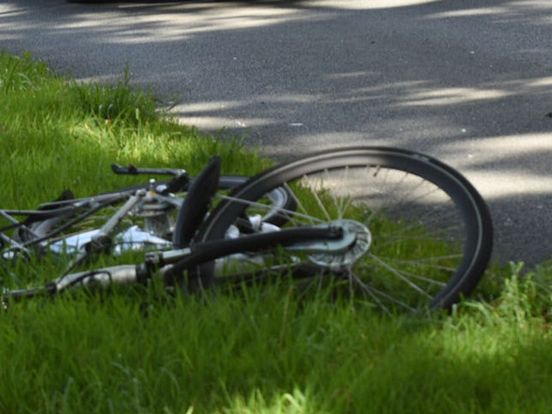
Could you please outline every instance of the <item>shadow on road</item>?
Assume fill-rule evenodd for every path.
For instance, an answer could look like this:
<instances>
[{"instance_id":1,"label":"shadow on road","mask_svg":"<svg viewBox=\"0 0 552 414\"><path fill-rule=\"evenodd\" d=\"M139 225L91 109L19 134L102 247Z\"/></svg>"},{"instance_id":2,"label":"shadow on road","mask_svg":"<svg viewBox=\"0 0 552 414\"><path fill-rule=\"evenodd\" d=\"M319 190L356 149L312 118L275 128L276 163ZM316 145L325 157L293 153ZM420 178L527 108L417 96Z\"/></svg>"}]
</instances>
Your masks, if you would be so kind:
<instances>
[{"instance_id":1,"label":"shadow on road","mask_svg":"<svg viewBox=\"0 0 552 414\"><path fill-rule=\"evenodd\" d=\"M287 1L195 2L183 1L112 2L99 4L76 4L58 0L6 1L0 5L0 48L18 52L29 49L52 64L56 69L82 79L109 81L118 78L128 64L136 85L152 88L167 101L175 101L174 113L184 121L212 131L226 128L229 133L243 135L246 143L282 159L319 148L362 143L393 145L424 151L444 159L465 173L491 202L498 230L499 246L509 258L541 259L550 255L545 245L534 240L536 231L552 237L552 221L547 223L547 200L552 190L549 162L552 155L552 93L552 45L550 41L552 6L548 1L525 2L502 0L475 2L461 0ZM521 253L516 246L535 246Z\"/></svg>"}]
</instances>

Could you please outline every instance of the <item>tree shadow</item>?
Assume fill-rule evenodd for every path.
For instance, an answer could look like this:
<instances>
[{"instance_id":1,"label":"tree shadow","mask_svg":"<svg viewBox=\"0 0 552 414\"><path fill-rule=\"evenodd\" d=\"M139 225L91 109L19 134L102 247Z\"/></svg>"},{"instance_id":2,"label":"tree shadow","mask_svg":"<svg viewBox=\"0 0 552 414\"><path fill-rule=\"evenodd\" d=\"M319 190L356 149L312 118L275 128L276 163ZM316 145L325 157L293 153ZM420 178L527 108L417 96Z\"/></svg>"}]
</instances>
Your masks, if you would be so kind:
<instances>
[{"instance_id":1,"label":"tree shadow","mask_svg":"<svg viewBox=\"0 0 552 414\"><path fill-rule=\"evenodd\" d=\"M313 1L160 1L78 4L55 0L8 0L0 8L0 47L15 52L31 49L36 56L46 59L55 69L83 80L111 81L120 77L126 64L130 68L134 85L154 90L180 120L210 131L243 136L246 144L279 159L287 159L315 149L355 144L400 146L432 154L448 162L468 176L490 202L497 226L499 256L532 262L550 256L544 240L552 236L552 225L546 212L547 199L552 191L548 162L552 153L551 132L552 93L552 46L549 41L552 22L552 6L543 1L527 3L505 0L467 3L461 0ZM519 249L519 241L531 248Z\"/></svg>"}]
</instances>

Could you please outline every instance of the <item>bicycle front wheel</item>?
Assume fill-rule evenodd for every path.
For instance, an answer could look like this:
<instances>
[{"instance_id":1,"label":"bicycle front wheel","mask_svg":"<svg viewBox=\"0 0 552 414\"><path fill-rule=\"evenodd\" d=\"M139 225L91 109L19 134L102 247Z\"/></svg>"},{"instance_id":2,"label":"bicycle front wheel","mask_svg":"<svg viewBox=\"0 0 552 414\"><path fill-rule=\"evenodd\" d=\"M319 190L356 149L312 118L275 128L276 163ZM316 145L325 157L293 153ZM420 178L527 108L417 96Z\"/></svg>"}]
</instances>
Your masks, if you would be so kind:
<instances>
[{"instance_id":1,"label":"bicycle front wheel","mask_svg":"<svg viewBox=\"0 0 552 414\"><path fill-rule=\"evenodd\" d=\"M236 237L237 222L241 219L274 207L266 196L275 188L285 188L294 198L296 210L280 212L287 217L285 228L326 224L350 227L356 234L356 243L347 252L306 254L277 249L261 257L257 254L241 255L240 262L263 268L292 268L299 263L307 263L325 275L330 271L339 275L370 301L387 312L402 310L414 311L423 308L449 308L474 289L486 268L492 249L492 224L487 206L476 190L461 174L438 160L416 152L384 147L360 147L318 153L300 160L277 166L254 177L220 203L211 214L197 241L206 241ZM227 275L236 273L234 259L234 265L206 264L199 269L202 285L207 286L223 281Z\"/></svg>"}]
</instances>

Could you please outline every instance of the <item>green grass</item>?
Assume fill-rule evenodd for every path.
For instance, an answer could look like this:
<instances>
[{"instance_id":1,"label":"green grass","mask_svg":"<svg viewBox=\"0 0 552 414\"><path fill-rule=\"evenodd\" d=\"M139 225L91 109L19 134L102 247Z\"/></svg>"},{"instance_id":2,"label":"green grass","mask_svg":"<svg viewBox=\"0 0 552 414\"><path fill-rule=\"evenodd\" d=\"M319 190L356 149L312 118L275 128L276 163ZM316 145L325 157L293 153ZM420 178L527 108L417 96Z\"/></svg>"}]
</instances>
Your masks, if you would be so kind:
<instances>
[{"instance_id":1,"label":"green grass","mask_svg":"<svg viewBox=\"0 0 552 414\"><path fill-rule=\"evenodd\" d=\"M64 298L55 302L41 301L19 307L0 319L0 360L2 364L0 387L0 408L2 412L184 412L193 406L194 412L285 413L355 412L394 413L548 412L551 402L549 373L552 368L549 333L543 318L534 313L530 291L535 287L512 279L507 286L499 302L493 306L475 302L451 317L437 316L426 319L381 316L369 308L345 302L334 303L322 294L300 301L286 285L254 290L238 297L224 294L206 302L196 297L171 299L141 291L96 297Z\"/></svg>"},{"instance_id":2,"label":"green grass","mask_svg":"<svg viewBox=\"0 0 552 414\"><path fill-rule=\"evenodd\" d=\"M492 267L477 295L460 306L450 315L434 314L421 317L385 316L368 304L333 298L326 289L306 296L286 280L277 285L206 297L168 296L159 286L38 300L13 306L8 312L0 312L0 413L409 413L548 413L552 404L552 337L550 333L552 266L543 265L520 277L523 269L514 264L509 268ZM81 196L125 185L128 181L109 173L110 162L183 167L197 172L212 153L222 154L225 171L250 174L264 168L268 162L246 152L236 143L224 144L158 114L151 95L129 89L126 75L114 86L79 85L52 75L45 65L26 57L0 56L0 186L3 207L34 207L39 202L57 197L63 188L71 188ZM55 273L61 264L50 261L48 265L19 264L14 268L0 270L0 284L20 285Z\"/></svg>"},{"instance_id":3,"label":"green grass","mask_svg":"<svg viewBox=\"0 0 552 414\"><path fill-rule=\"evenodd\" d=\"M103 87L96 84L80 85L52 75L44 64L34 62L29 57L15 58L0 54L0 152L2 156L0 170L3 207L30 208L45 200L56 198L64 187L73 189L80 195L87 195L123 186L129 181L110 173L110 164L114 162L147 166L169 166L183 168L196 173L211 155L218 154L224 159L223 171L230 172L241 171L245 174L251 174L267 166L267 162L243 150L237 142L228 144L200 134L194 129L163 118L156 112L154 99L146 93L130 90L127 76L123 74L122 80L110 87Z\"/></svg>"}]
</instances>

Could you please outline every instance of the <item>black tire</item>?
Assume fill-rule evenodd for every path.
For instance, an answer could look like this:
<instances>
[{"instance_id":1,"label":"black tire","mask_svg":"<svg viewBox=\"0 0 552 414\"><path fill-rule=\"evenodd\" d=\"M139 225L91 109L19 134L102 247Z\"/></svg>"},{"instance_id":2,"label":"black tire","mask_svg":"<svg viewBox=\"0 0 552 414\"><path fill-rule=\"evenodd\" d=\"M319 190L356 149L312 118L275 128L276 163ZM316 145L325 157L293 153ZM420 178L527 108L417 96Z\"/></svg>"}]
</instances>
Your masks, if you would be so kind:
<instances>
[{"instance_id":1,"label":"black tire","mask_svg":"<svg viewBox=\"0 0 552 414\"><path fill-rule=\"evenodd\" d=\"M194 217L201 220L204 215L204 204L208 200L201 200L205 195L206 188L202 188L195 196L191 195L194 200L186 200L179 212L176 221L173 237L173 247L180 248L187 246L193 237L200 223L191 222L189 218ZM287 221L287 215L280 213L283 211L293 211L295 207L295 203L291 194L284 187L277 187L268 192L267 196L270 200L271 204L271 208L260 217L260 222L271 224L277 226L283 226ZM248 178L240 176L225 176L220 178L218 188L222 190L229 189L231 190L229 194L218 194L217 197L231 199L235 193L239 191L240 186L247 182ZM190 189L191 194L196 190ZM207 185L202 182L201 186ZM197 209L201 210L196 212Z\"/></svg>"},{"instance_id":2,"label":"black tire","mask_svg":"<svg viewBox=\"0 0 552 414\"><path fill-rule=\"evenodd\" d=\"M489 211L484 201L475 189L461 174L438 160L416 152L384 147L359 147L318 153L293 162L277 166L252 178L235 192L233 199L221 202L210 216L196 241L203 242L227 238L237 218L249 213L249 209L258 209L263 197L274 188L285 188L291 191L299 206L287 226L301 226L303 219L301 215L314 217L315 223L333 221L331 214L340 213L343 217L367 226L358 232L358 239L372 237L370 249L362 253L362 243L358 242L360 253L352 251L342 255L306 255L299 257L299 261L313 263L325 273L330 269L340 268L339 273L348 283L376 305L388 312L426 308L449 308L474 289L484 272L492 251L492 226ZM198 269L203 287L224 282L227 273L236 273L235 269L228 270L220 263L211 262ZM290 259L285 252L280 251L267 259L274 265L298 263L297 253ZM266 267L266 261L261 261L261 267Z\"/></svg>"}]
</instances>

